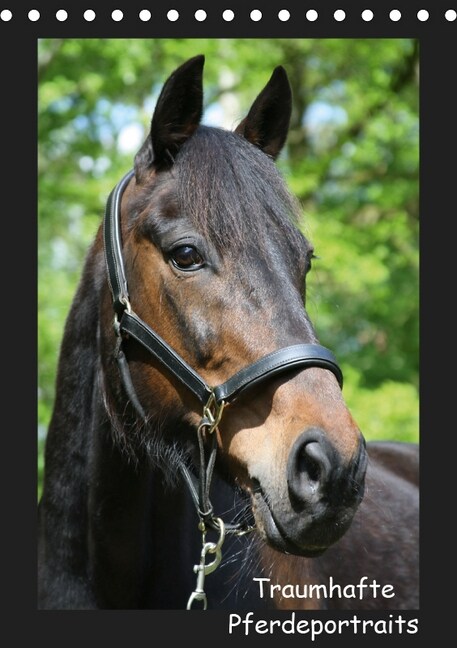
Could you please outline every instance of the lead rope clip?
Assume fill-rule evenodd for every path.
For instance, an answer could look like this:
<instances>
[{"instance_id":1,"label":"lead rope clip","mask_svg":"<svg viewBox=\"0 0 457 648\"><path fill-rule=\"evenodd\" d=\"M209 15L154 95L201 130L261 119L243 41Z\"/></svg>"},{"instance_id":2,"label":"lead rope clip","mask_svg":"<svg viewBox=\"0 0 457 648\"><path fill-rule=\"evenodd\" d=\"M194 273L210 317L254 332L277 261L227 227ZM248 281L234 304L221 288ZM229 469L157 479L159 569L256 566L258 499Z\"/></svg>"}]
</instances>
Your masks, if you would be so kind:
<instances>
[{"instance_id":1,"label":"lead rope clip","mask_svg":"<svg viewBox=\"0 0 457 648\"><path fill-rule=\"evenodd\" d=\"M215 518L214 520L218 527L219 531L219 538L217 542L206 542L206 527L202 522L200 525L202 536L202 548L200 558L200 562L194 566L193 570L197 575L196 585L195 589L190 596L187 605L187 610L192 609L194 602L198 601L203 603L203 610L207 610L207 597L204 589L205 577L213 572L219 565L222 559L222 553L221 549L225 538L225 526L221 518ZM206 558L207 554L215 554L214 560L206 565Z\"/></svg>"}]
</instances>

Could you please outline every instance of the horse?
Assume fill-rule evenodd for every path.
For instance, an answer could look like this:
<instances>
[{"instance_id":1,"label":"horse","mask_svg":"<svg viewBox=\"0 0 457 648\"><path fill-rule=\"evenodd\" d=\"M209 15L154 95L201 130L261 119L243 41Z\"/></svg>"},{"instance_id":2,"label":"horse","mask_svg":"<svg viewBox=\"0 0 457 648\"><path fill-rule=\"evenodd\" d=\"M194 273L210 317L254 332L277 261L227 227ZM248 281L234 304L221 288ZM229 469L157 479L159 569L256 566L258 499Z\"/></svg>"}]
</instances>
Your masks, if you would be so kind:
<instances>
[{"instance_id":1,"label":"horse","mask_svg":"<svg viewBox=\"0 0 457 648\"><path fill-rule=\"evenodd\" d=\"M332 352L320 344L306 310L306 284L314 249L297 225L301 210L275 163L287 139L292 105L291 89L285 68L278 66L234 131L202 125L204 55L198 55L181 64L165 81L156 104L147 138L134 158L133 168L120 180L108 198L104 218L90 248L66 322L58 363L55 403L46 440L43 492L38 507L38 609L235 609L417 606L418 514L417 445L394 443L366 443L342 396L342 372ZM394 589L355 598L353 589L368 577ZM331 583L334 589L322 598L296 588Z\"/></svg>"}]
</instances>

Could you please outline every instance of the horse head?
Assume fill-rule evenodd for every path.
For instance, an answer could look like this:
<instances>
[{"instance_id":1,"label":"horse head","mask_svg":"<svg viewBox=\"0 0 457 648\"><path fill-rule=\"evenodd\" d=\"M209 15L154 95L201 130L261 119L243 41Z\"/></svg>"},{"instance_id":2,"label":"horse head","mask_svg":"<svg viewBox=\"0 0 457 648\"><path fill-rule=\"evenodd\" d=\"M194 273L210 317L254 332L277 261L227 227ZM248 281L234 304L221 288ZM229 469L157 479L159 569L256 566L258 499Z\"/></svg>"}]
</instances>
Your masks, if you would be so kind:
<instances>
[{"instance_id":1,"label":"horse head","mask_svg":"<svg viewBox=\"0 0 457 648\"><path fill-rule=\"evenodd\" d=\"M290 86L285 70L278 66L244 118L233 132L201 125L203 102L203 56L198 56L181 65L164 84L153 115L150 130L119 199L121 251L129 290L128 310L151 328L208 385L222 385L251 366L262 369L262 359L298 345L319 345L305 306L306 280L313 256L313 246L298 229L299 208L274 163L287 138L292 102ZM310 368L291 364L244 389L228 402L213 433L218 448L216 470L248 495L259 534L278 550L309 556L318 555L345 533L363 496L366 459L364 439L345 404L335 372L318 363ZM135 339L133 328L123 336L122 344L129 375L129 390L122 382L113 358L119 345L119 330L113 330L112 300L107 282L103 289L101 339L105 402L117 432L116 440L135 452L170 459L173 465L192 462L198 454L196 431L202 419L201 404L191 389Z\"/></svg>"}]
</instances>

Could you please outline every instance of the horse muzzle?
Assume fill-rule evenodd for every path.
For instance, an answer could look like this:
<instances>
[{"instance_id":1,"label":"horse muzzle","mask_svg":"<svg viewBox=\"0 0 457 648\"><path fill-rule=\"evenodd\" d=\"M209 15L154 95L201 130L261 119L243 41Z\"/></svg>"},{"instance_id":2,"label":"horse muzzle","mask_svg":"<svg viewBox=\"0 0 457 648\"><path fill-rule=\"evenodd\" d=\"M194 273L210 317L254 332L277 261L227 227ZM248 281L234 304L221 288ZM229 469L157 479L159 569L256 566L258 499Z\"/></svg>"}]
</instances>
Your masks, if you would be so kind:
<instances>
[{"instance_id":1,"label":"horse muzzle","mask_svg":"<svg viewBox=\"0 0 457 648\"><path fill-rule=\"evenodd\" d=\"M354 515L363 497L367 457L364 440L361 436L356 453L350 463L345 463L337 451L321 430L313 428L302 433L294 442L287 461L285 480L285 487L279 489L277 484L266 484L265 480L253 479L254 486L252 490L253 510L259 531L268 544L281 551L310 557L319 555L344 535L351 523Z\"/></svg>"}]
</instances>

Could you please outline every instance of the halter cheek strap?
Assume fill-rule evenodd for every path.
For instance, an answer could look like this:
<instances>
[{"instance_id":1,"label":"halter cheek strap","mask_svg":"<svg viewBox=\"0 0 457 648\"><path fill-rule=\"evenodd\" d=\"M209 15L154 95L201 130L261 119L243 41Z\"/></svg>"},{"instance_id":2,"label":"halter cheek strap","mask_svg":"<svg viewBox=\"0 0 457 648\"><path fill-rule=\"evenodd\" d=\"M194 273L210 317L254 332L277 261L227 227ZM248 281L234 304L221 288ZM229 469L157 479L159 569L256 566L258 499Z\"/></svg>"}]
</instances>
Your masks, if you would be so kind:
<instances>
[{"instance_id":1,"label":"halter cheek strap","mask_svg":"<svg viewBox=\"0 0 457 648\"><path fill-rule=\"evenodd\" d=\"M104 251L109 285L113 301L113 307L115 312L118 317L122 315L129 301L127 282L122 254L122 244L120 220L120 207L122 195L126 187L134 175L133 169L127 173L115 187L110 194L107 201L103 225Z\"/></svg>"}]
</instances>

